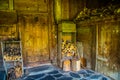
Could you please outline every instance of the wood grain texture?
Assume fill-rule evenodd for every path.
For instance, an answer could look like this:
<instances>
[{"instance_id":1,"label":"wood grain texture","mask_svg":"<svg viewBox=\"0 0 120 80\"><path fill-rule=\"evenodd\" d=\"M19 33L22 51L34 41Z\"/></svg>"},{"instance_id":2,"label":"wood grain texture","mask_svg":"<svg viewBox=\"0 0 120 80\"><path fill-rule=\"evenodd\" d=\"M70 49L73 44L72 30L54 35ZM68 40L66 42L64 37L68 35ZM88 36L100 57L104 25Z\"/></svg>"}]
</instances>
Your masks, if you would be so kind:
<instances>
[{"instance_id":1,"label":"wood grain texture","mask_svg":"<svg viewBox=\"0 0 120 80\"><path fill-rule=\"evenodd\" d=\"M25 53L25 58L27 62L35 62L40 61L49 60L49 53L48 38L48 16L44 14L38 14L40 15L36 14L38 15L26 15L22 16L25 17L20 19L22 20L20 20L22 25L20 26L21 30L21 38L23 42L23 51L25 52L24 55Z\"/></svg>"}]
</instances>

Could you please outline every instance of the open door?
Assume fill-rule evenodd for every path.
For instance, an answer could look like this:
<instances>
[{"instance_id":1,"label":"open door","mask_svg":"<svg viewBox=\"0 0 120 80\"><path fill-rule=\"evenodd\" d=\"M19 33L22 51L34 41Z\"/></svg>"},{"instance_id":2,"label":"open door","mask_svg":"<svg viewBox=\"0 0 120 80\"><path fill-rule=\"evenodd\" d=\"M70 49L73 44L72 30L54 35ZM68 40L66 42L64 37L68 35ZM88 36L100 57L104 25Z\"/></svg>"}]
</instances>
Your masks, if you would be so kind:
<instances>
[{"instance_id":1,"label":"open door","mask_svg":"<svg viewBox=\"0 0 120 80\"><path fill-rule=\"evenodd\" d=\"M85 60L83 64L85 65L82 67L86 68L89 68L93 70L95 70L96 56L96 30L95 26L91 25L92 26L87 25L89 26L82 26L78 24L77 25L77 38L76 38L78 43L79 42L82 44L83 48L83 54L80 54L80 56L84 56L82 57L86 59ZM79 48L78 49L79 51Z\"/></svg>"}]
</instances>

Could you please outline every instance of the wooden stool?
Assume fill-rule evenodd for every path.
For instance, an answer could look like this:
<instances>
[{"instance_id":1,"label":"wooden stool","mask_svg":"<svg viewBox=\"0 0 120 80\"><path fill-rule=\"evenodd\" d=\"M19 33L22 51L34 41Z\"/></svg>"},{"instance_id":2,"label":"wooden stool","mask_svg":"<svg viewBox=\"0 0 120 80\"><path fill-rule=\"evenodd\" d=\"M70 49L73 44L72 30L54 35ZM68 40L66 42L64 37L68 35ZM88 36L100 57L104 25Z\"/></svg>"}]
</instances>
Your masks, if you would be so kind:
<instances>
[{"instance_id":1,"label":"wooden stool","mask_svg":"<svg viewBox=\"0 0 120 80\"><path fill-rule=\"evenodd\" d=\"M79 71L81 69L80 60L81 59L73 59L72 62L72 70L75 71Z\"/></svg>"},{"instance_id":2,"label":"wooden stool","mask_svg":"<svg viewBox=\"0 0 120 80\"><path fill-rule=\"evenodd\" d=\"M70 71L71 69L71 64L70 60L64 60L63 63L63 70L66 71Z\"/></svg>"}]
</instances>

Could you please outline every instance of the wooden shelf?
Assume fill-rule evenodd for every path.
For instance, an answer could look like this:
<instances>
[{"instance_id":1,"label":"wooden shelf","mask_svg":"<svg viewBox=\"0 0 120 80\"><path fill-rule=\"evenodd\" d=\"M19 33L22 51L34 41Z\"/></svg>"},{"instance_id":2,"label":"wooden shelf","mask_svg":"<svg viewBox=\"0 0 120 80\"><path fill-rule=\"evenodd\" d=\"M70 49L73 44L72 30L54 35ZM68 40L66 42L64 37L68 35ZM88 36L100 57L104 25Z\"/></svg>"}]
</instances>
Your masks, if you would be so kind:
<instances>
[{"instance_id":1,"label":"wooden shelf","mask_svg":"<svg viewBox=\"0 0 120 80\"><path fill-rule=\"evenodd\" d=\"M101 57L97 57L97 59L101 61L108 62L108 59L106 58Z\"/></svg>"},{"instance_id":2,"label":"wooden shelf","mask_svg":"<svg viewBox=\"0 0 120 80\"><path fill-rule=\"evenodd\" d=\"M7 74L11 74L16 73L13 75L17 77L15 78L18 78L22 76L23 74L23 63L22 52L21 41L2 41L1 44L2 52L3 62L6 73ZM12 57L7 56L9 55L12 55ZM18 69L20 73L19 75L18 73ZM16 60L14 60L10 59L12 58ZM14 72L11 72L12 69Z\"/></svg>"},{"instance_id":3,"label":"wooden shelf","mask_svg":"<svg viewBox=\"0 0 120 80\"><path fill-rule=\"evenodd\" d=\"M14 60L4 61L7 62L15 62L19 61L22 62L22 58L21 60Z\"/></svg>"}]
</instances>

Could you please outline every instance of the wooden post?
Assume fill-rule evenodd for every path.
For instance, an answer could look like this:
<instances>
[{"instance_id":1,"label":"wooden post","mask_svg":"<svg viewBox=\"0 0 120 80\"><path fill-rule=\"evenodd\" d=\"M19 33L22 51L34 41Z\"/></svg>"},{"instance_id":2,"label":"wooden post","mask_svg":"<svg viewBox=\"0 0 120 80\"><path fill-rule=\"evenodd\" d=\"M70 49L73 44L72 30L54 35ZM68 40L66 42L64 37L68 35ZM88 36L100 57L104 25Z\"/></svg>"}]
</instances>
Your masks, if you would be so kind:
<instances>
[{"instance_id":1,"label":"wooden post","mask_svg":"<svg viewBox=\"0 0 120 80\"><path fill-rule=\"evenodd\" d=\"M57 44L58 50L58 51L57 55L58 53L57 58L58 56L57 61L58 66L62 68L61 55L61 49L62 37L62 32L61 27L62 27L60 23L58 26L58 46Z\"/></svg>"},{"instance_id":2,"label":"wooden post","mask_svg":"<svg viewBox=\"0 0 120 80\"><path fill-rule=\"evenodd\" d=\"M9 10L13 10L13 0L9 0Z\"/></svg>"},{"instance_id":3,"label":"wooden post","mask_svg":"<svg viewBox=\"0 0 120 80\"><path fill-rule=\"evenodd\" d=\"M93 25L91 29L92 29L92 39L93 37L92 43L92 47L91 60L91 69L94 70L95 70L96 62L96 25Z\"/></svg>"},{"instance_id":4,"label":"wooden post","mask_svg":"<svg viewBox=\"0 0 120 80\"><path fill-rule=\"evenodd\" d=\"M96 26L96 60L95 71L97 71L98 70L97 65L97 61L98 49L98 23Z\"/></svg>"},{"instance_id":5,"label":"wooden post","mask_svg":"<svg viewBox=\"0 0 120 80\"><path fill-rule=\"evenodd\" d=\"M55 16L54 17L57 24L58 24L58 23L61 19L61 0L54 0L54 14Z\"/></svg>"}]
</instances>

